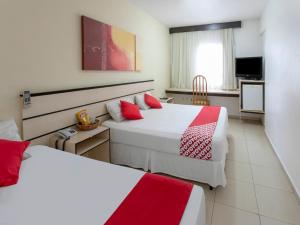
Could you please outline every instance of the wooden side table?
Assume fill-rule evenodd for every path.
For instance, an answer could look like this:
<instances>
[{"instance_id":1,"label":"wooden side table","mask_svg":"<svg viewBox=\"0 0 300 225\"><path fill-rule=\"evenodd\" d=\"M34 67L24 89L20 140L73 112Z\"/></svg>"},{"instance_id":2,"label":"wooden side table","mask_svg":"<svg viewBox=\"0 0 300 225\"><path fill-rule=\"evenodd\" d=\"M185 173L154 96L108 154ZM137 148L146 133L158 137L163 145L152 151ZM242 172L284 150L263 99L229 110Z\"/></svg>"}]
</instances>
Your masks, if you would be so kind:
<instances>
[{"instance_id":1,"label":"wooden side table","mask_svg":"<svg viewBox=\"0 0 300 225\"><path fill-rule=\"evenodd\" d=\"M174 103L174 97L161 97L160 100L160 102L165 103Z\"/></svg>"},{"instance_id":2,"label":"wooden side table","mask_svg":"<svg viewBox=\"0 0 300 225\"><path fill-rule=\"evenodd\" d=\"M62 140L58 142L65 142L56 146L56 148L75 154L105 162L110 162L110 129L104 126L100 126L94 130L88 131L78 131L78 133L70 138L70 139L66 141Z\"/></svg>"}]
</instances>

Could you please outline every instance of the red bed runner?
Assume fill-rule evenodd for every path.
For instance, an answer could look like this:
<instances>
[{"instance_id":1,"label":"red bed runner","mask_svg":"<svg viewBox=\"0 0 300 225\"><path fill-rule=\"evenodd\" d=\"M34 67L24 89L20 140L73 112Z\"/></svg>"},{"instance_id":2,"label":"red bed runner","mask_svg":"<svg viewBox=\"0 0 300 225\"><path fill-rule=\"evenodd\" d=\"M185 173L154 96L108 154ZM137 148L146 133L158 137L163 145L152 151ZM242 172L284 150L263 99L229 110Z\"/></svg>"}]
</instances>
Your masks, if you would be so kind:
<instances>
[{"instance_id":1,"label":"red bed runner","mask_svg":"<svg viewBox=\"0 0 300 225\"><path fill-rule=\"evenodd\" d=\"M220 111L221 107L217 106L203 106L200 112L187 129L184 133L181 138L180 149L180 155L192 158L195 158L205 160L211 160L212 156L211 150L212 146L212 140L219 116Z\"/></svg>"},{"instance_id":2,"label":"red bed runner","mask_svg":"<svg viewBox=\"0 0 300 225\"><path fill-rule=\"evenodd\" d=\"M193 185L189 183L158 175L146 173L140 180L104 225L179 225L189 199Z\"/></svg>"}]
</instances>

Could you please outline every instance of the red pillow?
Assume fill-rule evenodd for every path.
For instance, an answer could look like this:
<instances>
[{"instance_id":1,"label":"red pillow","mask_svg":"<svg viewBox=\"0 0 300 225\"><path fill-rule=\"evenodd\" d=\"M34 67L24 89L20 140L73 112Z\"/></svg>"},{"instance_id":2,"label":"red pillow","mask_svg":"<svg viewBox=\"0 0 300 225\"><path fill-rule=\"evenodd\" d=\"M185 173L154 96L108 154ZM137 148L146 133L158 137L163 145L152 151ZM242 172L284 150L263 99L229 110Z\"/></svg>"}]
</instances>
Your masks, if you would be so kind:
<instances>
[{"instance_id":1,"label":"red pillow","mask_svg":"<svg viewBox=\"0 0 300 225\"><path fill-rule=\"evenodd\" d=\"M0 139L0 187L4 186L8 186L16 184L18 181L19 176L19 172L23 156L23 154L27 147L29 146L30 142L26 141L13 141Z\"/></svg>"},{"instance_id":2,"label":"red pillow","mask_svg":"<svg viewBox=\"0 0 300 225\"><path fill-rule=\"evenodd\" d=\"M161 101L159 101L154 97L150 95L146 94L145 93L144 98L145 102L149 107L158 109L161 108L162 108L162 106L160 102Z\"/></svg>"},{"instance_id":3,"label":"red pillow","mask_svg":"<svg viewBox=\"0 0 300 225\"><path fill-rule=\"evenodd\" d=\"M125 101L120 100L121 106L121 112L123 117L128 120L134 120L143 119L142 115L141 114L138 106L132 103Z\"/></svg>"}]
</instances>

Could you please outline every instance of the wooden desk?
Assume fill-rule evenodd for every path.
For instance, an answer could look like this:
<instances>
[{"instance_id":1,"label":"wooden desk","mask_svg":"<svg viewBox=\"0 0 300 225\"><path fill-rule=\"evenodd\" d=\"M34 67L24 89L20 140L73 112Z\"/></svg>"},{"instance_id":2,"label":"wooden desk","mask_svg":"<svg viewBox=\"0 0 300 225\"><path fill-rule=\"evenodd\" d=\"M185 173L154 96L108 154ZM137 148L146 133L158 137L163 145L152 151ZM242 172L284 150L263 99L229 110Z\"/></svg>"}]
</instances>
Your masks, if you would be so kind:
<instances>
[{"instance_id":1,"label":"wooden desk","mask_svg":"<svg viewBox=\"0 0 300 225\"><path fill-rule=\"evenodd\" d=\"M208 96L212 96L229 97L239 97L240 95L240 91L238 90L226 91L228 90L208 90ZM166 93L169 94L179 94L192 95L192 93L193 93L191 89L182 89L172 88L168 88L167 90L166 88Z\"/></svg>"}]
</instances>

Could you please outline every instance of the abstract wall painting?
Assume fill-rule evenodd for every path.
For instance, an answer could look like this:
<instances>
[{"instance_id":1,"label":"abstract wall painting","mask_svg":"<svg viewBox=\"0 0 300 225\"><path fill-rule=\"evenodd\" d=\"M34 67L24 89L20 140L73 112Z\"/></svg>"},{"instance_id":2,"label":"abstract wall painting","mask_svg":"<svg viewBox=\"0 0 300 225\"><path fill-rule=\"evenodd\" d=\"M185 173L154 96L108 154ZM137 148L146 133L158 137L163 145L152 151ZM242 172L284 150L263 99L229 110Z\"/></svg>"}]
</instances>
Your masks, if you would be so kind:
<instances>
[{"instance_id":1,"label":"abstract wall painting","mask_svg":"<svg viewBox=\"0 0 300 225\"><path fill-rule=\"evenodd\" d=\"M136 47L136 36L119 28L106 24L84 16L83 15L81 19L82 25L82 66L83 70L90 70L113 71L133 71L140 70L140 60L137 60Z\"/></svg>"}]
</instances>

